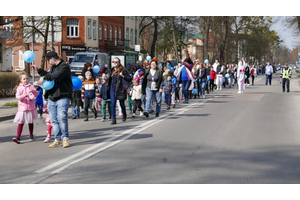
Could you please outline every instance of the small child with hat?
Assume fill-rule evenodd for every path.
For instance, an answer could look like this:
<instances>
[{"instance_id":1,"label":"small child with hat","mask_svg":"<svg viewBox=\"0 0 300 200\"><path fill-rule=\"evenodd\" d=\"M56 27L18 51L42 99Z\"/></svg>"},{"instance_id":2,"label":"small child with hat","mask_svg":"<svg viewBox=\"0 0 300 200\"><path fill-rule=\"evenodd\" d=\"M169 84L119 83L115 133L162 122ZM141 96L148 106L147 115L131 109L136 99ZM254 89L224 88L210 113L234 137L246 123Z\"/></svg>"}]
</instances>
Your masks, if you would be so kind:
<instances>
[{"instance_id":1,"label":"small child with hat","mask_svg":"<svg viewBox=\"0 0 300 200\"><path fill-rule=\"evenodd\" d=\"M140 112L140 116L144 115L143 114L143 108L141 107L142 101L141 101L143 97L142 92L142 88L140 84L139 85L140 79L141 78L137 77L133 80L134 85L132 90L131 91L131 97L133 101L133 107L134 105L132 117L135 117L137 108L139 108Z\"/></svg>"},{"instance_id":2,"label":"small child with hat","mask_svg":"<svg viewBox=\"0 0 300 200\"><path fill-rule=\"evenodd\" d=\"M174 94L175 89L174 84L171 79L172 79L172 72L169 72L167 76L167 80L164 81L163 84L165 95L165 100L167 104L167 110L170 110L171 100L172 94Z\"/></svg>"},{"instance_id":3,"label":"small child with hat","mask_svg":"<svg viewBox=\"0 0 300 200\"><path fill-rule=\"evenodd\" d=\"M36 89L39 93L35 100L35 107L39 106L37 107L39 107L39 112L41 120L43 118L42 113L43 115L43 90L38 83L38 81L36 81L32 84L34 85Z\"/></svg>"}]
</instances>

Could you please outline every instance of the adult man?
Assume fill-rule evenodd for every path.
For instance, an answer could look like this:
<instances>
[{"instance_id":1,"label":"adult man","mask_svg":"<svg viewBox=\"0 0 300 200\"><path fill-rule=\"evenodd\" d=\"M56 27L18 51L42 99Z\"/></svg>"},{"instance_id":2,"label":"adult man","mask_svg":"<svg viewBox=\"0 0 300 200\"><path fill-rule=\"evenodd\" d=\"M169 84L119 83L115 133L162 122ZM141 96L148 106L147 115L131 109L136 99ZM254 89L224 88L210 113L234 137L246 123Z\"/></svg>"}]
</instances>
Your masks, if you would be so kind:
<instances>
[{"instance_id":1,"label":"adult man","mask_svg":"<svg viewBox=\"0 0 300 200\"><path fill-rule=\"evenodd\" d=\"M289 86L290 84L290 80L292 73L291 67L290 69L288 66L288 64L285 64L285 67L281 69L280 82L282 82L282 91L285 92L285 83L287 86L287 92L291 91L290 90Z\"/></svg>"},{"instance_id":2,"label":"adult man","mask_svg":"<svg viewBox=\"0 0 300 200\"><path fill-rule=\"evenodd\" d=\"M62 60L55 51L51 51L46 54L46 59L52 67L51 67L49 72L37 67L36 65L32 65L33 69L38 70L38 73L42 76L39 80L39 84L42 84L45 79L50 81L54 79L55 83L52 89L48 90L49 94L48 101L48 107L51 120L55 136L55 139L53 143L48 146L51 147L55 147L61 145L62 142L64 147L69 147L68 117L68 112L70 101L72 97L72 91L73 89L71 77L71 73L69 65ZM63 138L63 143L61 140L61 134Z\"/></svg>"},{"instance_id":3,"label":"adult man","mask_svg":"<svg viewBox=\"0 0 300 200\"><path fill-rule=\"evenodd\" d=\"M266 85L268 84L268 79L269 81L269 85L271 85L272 76L273 70L272 64L271 66L269 61L268 63L267 61L267 64L265 68L266 80L265 86Z\"/></svg>"}]
</instances>

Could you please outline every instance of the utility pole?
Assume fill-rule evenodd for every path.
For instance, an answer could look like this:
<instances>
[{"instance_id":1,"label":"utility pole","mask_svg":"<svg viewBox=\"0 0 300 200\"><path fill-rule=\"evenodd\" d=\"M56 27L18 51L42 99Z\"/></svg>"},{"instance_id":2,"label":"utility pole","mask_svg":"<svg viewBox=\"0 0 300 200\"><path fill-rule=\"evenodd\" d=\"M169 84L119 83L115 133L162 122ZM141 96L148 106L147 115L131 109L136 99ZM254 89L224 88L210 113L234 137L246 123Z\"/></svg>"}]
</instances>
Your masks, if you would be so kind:
<instances>
[{"instance_id":1,"label":"utility pole","mask_svg":"<svg viewBox=\"0 0 300 200\"><path fill-rule=\"evenodd\" d=\"M30 17L32 18L32 51L34 54L34 16ZM32 75L33 73L32 78L33 83L35 80L35 70L32 69ZM32 65L34 65L34 63L32 60Z\"/></svg>"}]
</instances>

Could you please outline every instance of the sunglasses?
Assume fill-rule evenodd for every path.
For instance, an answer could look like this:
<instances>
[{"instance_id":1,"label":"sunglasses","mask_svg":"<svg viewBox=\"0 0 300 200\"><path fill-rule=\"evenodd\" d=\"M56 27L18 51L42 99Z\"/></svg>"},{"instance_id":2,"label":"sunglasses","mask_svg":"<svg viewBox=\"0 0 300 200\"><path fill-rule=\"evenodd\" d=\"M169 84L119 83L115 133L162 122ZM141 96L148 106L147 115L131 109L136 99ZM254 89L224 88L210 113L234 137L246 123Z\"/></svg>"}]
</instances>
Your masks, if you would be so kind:
<instances>
[{"instance_id":1,"label":"sunglasses","mask_svg":"<svg viewBox=\"0 0 300 200\"><path fill-rule=\"evenodd\" d=\"M118 63L118 61L112 61L112 63Z\"/></svg>"}]
</instances>

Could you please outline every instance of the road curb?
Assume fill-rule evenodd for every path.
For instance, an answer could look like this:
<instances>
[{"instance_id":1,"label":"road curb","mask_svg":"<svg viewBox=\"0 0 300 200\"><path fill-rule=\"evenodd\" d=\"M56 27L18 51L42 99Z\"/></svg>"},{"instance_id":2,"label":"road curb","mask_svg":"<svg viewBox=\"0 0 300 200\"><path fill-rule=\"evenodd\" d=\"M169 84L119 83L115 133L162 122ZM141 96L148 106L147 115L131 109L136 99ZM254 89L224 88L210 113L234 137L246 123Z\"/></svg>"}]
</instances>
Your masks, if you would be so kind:
<instances>
[{"instance_id":1,"label":"road curb","mask_svg":"<svg viewBox=\"0 0 300 200\"><path fill-rule=\"evenodd\" d=\"M8 120L14 119L15 115L16 114L11 114L13 115L9 115L1 117L0 118L0 122Z\"/></svg>"}]
</instances>

